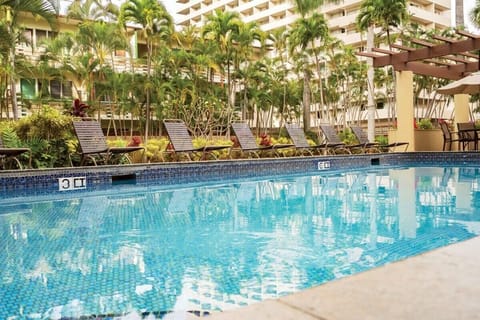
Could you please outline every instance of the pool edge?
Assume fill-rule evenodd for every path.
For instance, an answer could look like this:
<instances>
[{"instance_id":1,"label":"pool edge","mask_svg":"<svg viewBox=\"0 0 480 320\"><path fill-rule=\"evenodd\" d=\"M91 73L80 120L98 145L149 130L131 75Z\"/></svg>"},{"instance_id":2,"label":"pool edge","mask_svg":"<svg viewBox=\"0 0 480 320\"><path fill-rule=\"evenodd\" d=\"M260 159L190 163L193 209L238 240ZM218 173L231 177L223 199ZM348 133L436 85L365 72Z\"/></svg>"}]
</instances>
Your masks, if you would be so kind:
<instances>
[{"instance_id":1,"label":"pool edge","mask_svg":"<svg viewBox=\"0 0 480 320\"><path fill-rule=\"evenodd\" d=\"M307 320L320 319L352 320L369 319L479 319L480 307L478 303L480 276L480 256L477 251L480 246L480 236L471 239L427 252L419 255L334 281L281 298L257 303L246 307L213 314L208 318L214 320L261 319L274 319L278 320L297 319Z\"/></svg>"}]
</instances>

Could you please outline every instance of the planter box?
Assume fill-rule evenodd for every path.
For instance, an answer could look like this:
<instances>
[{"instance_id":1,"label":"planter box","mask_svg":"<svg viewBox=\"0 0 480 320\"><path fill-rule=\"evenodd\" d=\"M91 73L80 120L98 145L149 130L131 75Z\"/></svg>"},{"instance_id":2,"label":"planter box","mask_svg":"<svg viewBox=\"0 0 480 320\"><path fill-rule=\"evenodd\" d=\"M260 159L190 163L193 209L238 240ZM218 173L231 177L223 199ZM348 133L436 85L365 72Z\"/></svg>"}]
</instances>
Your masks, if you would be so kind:
<instances>
[{"instance_id":1,"label":"planter box","mask_svg":"<svg viewBox=\"0 0 480 320\"><path fill-rule=\"evenodd\" d=\"M415 145L409 147L409 151L442 151L443 143L443 137L441 129L415 129L414 133ZM389 142L400 141L397 137L397 129L391 129L388 133ZM452 149L456 148L456 144L455 144Z\"/></svg>"},{"instance_id":2,"label":"planter box","mask_svg":"<svg viewBox=\"0 0 480 320\"><path fill-rule=\"evenodd\" d=\"M443 143L443 137L441 129L415 129L415 151L442 151Z\"/></svg>"}]
</instances>

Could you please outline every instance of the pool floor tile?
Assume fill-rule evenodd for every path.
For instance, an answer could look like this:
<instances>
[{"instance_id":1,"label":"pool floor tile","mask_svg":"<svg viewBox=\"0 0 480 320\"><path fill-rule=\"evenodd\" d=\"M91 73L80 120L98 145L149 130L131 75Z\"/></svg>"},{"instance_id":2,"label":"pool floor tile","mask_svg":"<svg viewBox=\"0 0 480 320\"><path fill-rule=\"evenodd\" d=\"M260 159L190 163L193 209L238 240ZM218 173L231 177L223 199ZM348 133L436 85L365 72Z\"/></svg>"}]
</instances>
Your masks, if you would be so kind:
<instances>
[{"instance_id":1,"label":"pool floor tile","mask_svg":"<svg viewBox=\"0 0 480 320\"><path fill-rule=\"evenodd\" d=\"M279 320L296 319L351 320L366 319L373 320L418 319L447 320L480 319L480 305L478 301L480 294L480 256L478 252L480 248L480 236L472 239L445 247L407 259L351 276L272 301L261 303L219 314L212 315L208 320L233 320L242 319L257 320L274 319Z\"/></svg>"}]
</instances>

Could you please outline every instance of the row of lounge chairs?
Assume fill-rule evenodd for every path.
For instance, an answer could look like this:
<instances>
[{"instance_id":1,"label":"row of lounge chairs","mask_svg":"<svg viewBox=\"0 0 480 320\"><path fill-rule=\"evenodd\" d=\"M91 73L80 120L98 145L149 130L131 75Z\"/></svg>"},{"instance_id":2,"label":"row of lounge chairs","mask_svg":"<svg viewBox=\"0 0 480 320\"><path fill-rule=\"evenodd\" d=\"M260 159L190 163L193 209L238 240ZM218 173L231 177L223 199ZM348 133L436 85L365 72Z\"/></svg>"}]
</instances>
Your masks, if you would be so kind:
<instances>
[{"instance_id":1,"label":"row of lounge chairs","mask_svg":"<svg viewBox=\"0 0 480 320\"><path fill-rule=\"evenodd\" d=\"M277 156L281 155L280 151L283 149L293 149L296 155L300 155L307 154L312 155L345 153L349 154L358 153L386 152L395 150L399 147L404 147L403 151L407 150L409 142L396 142L385 145L381 145L375 142L369 142L367 135L360 126L351 126L351 129L360 143L353 145L348 145L342 142L333 125L324 124L319 126L326 141L318 145L310 145L302 128L295 124L286 124L285 127L293 143L291 144L275 144L264 146L257 144L256 139L247 123L245 122L236 122L231 124L232 130L241 151L245 154L258 158L265 152L269 152ZM186 153L191 160L190 153L202 152L202 159L206 159L213 151L232 148L228 145L218 146L208 146L194 149L188 129L184 122L180 120L165 120L165 126L166 130L173 147L173 152L178 153Z\"/></svg>"},{"instance_id":2,"label":"row of lounge chairs","mask_svg":"<svg viewBox=\"0 0 480 320\"><path fill-rule=\"evenodd\" d=\"M347 145L341 141L333 125L321 125L320 128L325 138L325 142L318 145L310 145L301 127L295 124L286 124L286 129L293 143L289 144L275 144L264 146L259 146L250 128L246 122L236 122L231 125L240 151L247 156L259 158L267 151L276 156L282 155L280 150L289 148L293 150L296 155L306 155L323 154L381 152L404 145L406 151L408 143L393 143L385 146L369 142L367 136L360 127L350 127L357 138L360 144L352 145ZM95 165L115 163L119 157L131 163L129 155L133 152L146 150L141 146L117 147L109 147L99 122L95 121L74 121L73 126L80 145L80 165L84 165L90 162ZM172 146L166 151L176 156L185 155L188 160L193 160L192 154L200 154L200 159L216 158L214 151L226 150L231 151L233 145L222 145L204 146L198 148L194 147L189 130L182 120L174 119L164 120L165 128ZM23 153L31 151L27 148L4 148L0 141L0 160L13 159L22 169L18 156Z\"/></svg>"},{"instance_id":3,"label":"row of lounge chairs","mask_svg":"<svg viewBox=\"0 0 480 320\"><path fill-rule=\"evenodd\" d=\"M301 127L295 124L287 124L286 127L289 135L293 141L297 150L306 152L312 155L316 153L325 154L335 154L340 152L349 154L356 153L372 153L385 152L394 150L398 147L403 147L405 152L407 150L409 143L407 142L398 142L382 145L376 142L370 142L366 133L360 126L350 126L350 128L357 139L359 143L352 145L348 145L342 142L335 129L334 126L324 124L319 126L325 138L325 142L318 145L310 145Z\"/></svg>"}]
</instances>

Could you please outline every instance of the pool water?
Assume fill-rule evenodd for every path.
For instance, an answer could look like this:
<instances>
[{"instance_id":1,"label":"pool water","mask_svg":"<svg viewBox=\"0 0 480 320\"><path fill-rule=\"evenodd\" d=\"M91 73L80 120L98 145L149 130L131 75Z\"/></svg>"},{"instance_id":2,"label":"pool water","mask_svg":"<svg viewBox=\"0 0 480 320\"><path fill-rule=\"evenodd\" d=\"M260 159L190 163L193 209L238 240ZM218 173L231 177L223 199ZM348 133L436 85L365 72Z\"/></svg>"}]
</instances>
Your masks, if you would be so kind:
<instances>
[{"instance_id":1,"label":"pool water","mask_svg":"<svg viewBox=\"0 0 480 320\"><path fill-rule=\"evenodd\" d=\"M301 176L290 176L199 185L182 185L114 186L110 191L56 194L29 198L0 198L0 319L72 319L95 316L109 318L125 315L152 315L160 318L172 312L205 312L230 309L285 295L476 236L480 233L480 168L440 168L412 167Z\"/></svg>"}]
</instances>

